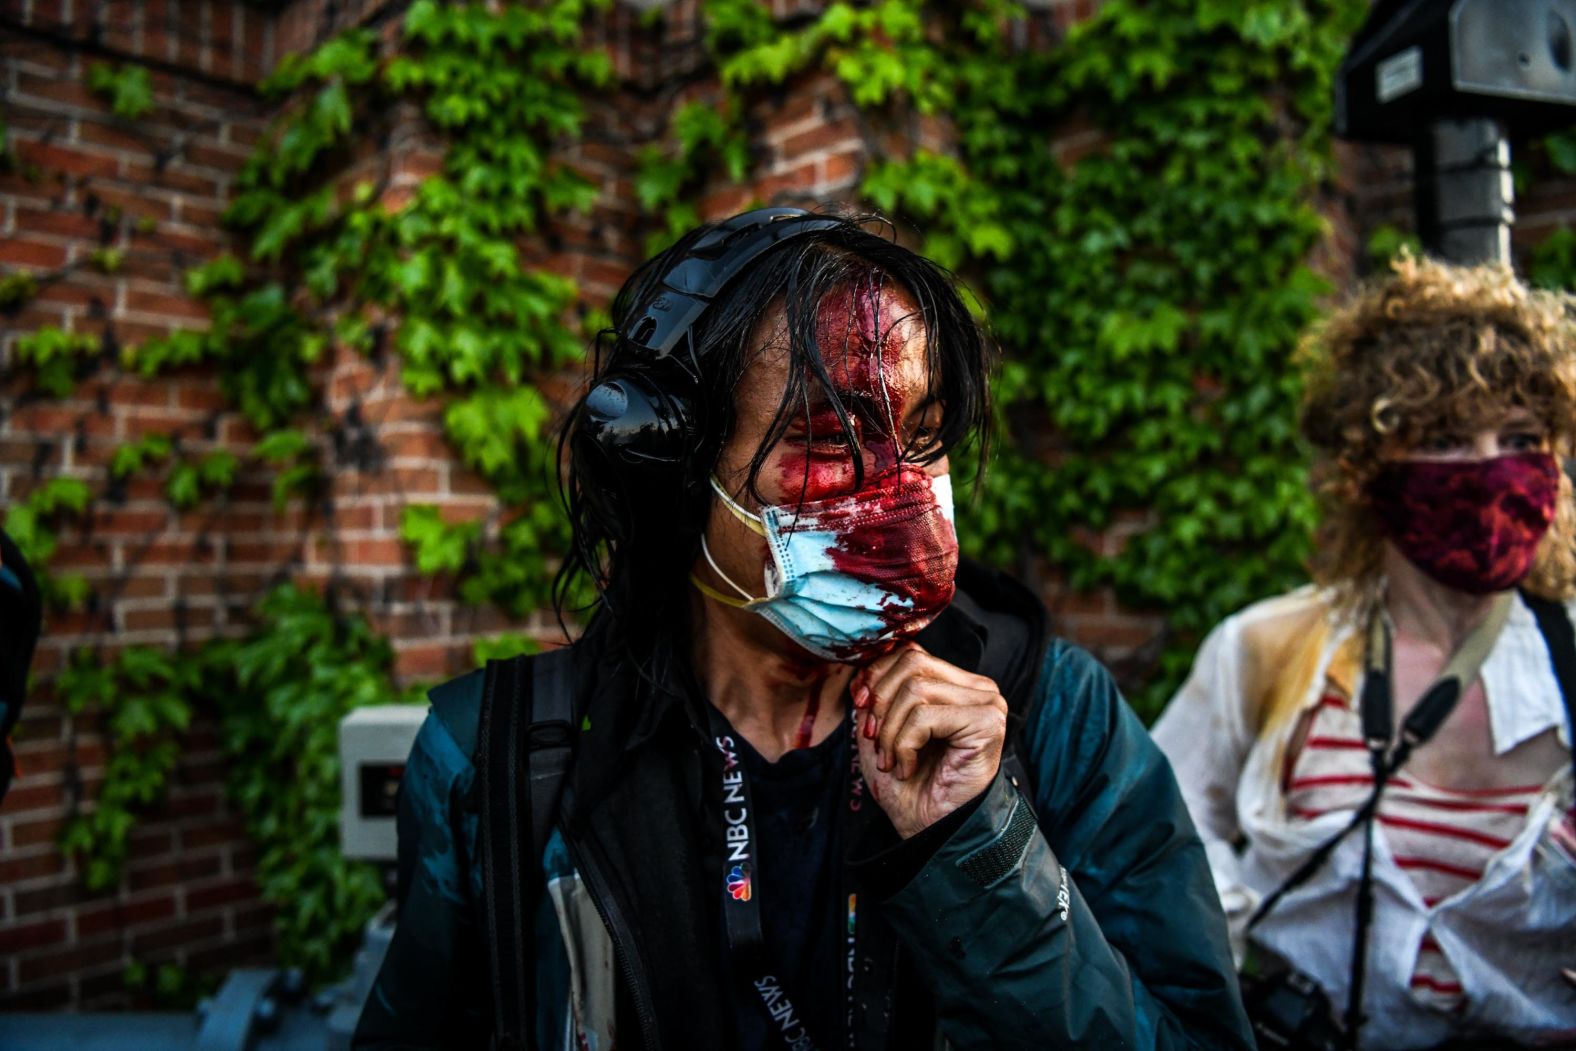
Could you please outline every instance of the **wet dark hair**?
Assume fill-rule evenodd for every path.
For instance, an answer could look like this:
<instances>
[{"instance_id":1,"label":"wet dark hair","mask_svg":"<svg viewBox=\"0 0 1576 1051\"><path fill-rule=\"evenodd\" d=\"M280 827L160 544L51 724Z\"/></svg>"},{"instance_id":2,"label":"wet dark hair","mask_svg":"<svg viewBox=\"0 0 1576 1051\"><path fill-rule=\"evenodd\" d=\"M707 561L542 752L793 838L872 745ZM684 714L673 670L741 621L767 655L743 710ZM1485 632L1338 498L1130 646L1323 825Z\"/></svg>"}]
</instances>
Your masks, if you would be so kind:
<instances>
[{"instance_id":1,"label":"wet dark hair","mask_svg":"<svg viewBox=\"0 0 1576 1051\"><path fill-rule=\"evenodd\" d=\"M639 267L614 297L611 328L598 334L587 392L606 376L631 369L692 391L700 438L687 460L666 473L656 468L644 499L616 514L584 498L585 479L570 456L560 456L560 489L572 525L572 543L554 584L554 603L562 620L587 581L596 591L592 629L611 632L642 665L658 646L685 631L690 588L688 574L698 554L712 495L707 481L736 422L735 387L761 348L750 344L763 320L779 306L786 312L788 379L770 427L751 458L746 489L762 503L756 484L763 462L797 418L807 418L813 395L822 394L840 422L859 486L863 484L862 458L851 414L837 394L816 336L821 300L853 281L878 277L882 287L905 291L916 305L924 326L929 383L927 397L943 406L942 422L922 446L905 449L904 460L931 463L972 439L982 468L988 454L989 380L995 350L965 304L955 278L943 268L869 228L884 222L870 217L846 217L831 227L793 237L758 257L723 290L691 332L698 389L676 361L651 366L618 337L619 329L658 293L661 279L714 224L700 226ZM583 395L567 415L559 447L567 449L585 400Z\"/></svg>"}]
</instances>

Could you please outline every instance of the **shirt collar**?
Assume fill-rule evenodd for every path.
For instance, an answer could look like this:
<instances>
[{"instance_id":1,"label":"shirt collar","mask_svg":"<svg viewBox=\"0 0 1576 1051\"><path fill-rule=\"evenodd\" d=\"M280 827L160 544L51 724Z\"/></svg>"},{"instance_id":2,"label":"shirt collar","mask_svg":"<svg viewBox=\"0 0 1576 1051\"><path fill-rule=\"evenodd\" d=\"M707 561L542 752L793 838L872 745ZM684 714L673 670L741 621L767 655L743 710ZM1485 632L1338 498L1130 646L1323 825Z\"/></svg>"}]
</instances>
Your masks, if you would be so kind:
<instances>
[{"instance_id":1,"label":"shirt collar","mask_svg":"<svg viewBox=\"0 0 1576 1051\"><path fill-rule=\"evenodd\" d=\"M1570 742L1563 699L1553 668L1549 649L1532 613L1518 593L1513 603L1506 625L1484 663L1480 673L1486 692L1495 754L1502 755L1553 726L1561 739L1569 748Z\"/></svg>"},{"instance_id":2,"label":"shirt collar","mask_svg":"<svg viewBox=\"0 0 1576 1051\"><path fill-rule=\"evenodd\" d=\"M1479 672L1485 688L1494 754L1502 755L1553 726L1565 747L1570 747L1570 734L1562 696L1547 645L1533 615L1519 594L1515 596L1506 624ZM1324 677L1356 707L1362 660L1361 632L1343 621L1332 634L1333 652Z\"/></svg>"}]
</instances>

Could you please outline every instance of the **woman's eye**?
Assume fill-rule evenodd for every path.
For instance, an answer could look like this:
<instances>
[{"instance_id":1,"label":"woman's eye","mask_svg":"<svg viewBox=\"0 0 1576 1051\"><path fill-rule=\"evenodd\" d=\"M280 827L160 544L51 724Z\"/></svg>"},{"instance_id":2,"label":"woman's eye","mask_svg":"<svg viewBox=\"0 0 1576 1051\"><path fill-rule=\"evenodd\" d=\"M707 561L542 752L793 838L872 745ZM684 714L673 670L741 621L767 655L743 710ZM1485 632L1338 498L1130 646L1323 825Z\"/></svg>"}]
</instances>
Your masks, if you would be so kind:
<instances>
[{"instance_id":1,"label":"woman's eye","mask_svg":"<svg viewBox=\"0 0 1576 1051\"><path fill-rule=\"evenodd\" d=\"M1467 439L1458 435L1450 435L1446 434L1430 438L1421 443L1421 448L1427 452L1441 453L1450 452L1460 448L1467 444Z\"/></svg>"},{"instance_id":2,"label":"woman's eye","mask_svg":"<svg viewBox=\"0 0 1576 1051\"><path fill-rule=\"evenodd\" d=\"M1518 451L1535 451L1543 448L1545 440L1542 434L1528 432L1520 432L1507 435L1501 441L1501 445L1506 448Z\"/></svg>"},{"instance_id":3,"label":"woman's eye","mask_svg":"<svg viewBox=\"0 0 1576 1051\"><path fill-rule=\"evenodd\" d=\"M857 442L858 435L839 429L834 431L813 434L809 439L809 445L825 448L834 448L840 450L851 450Z\"/></svg>"}]
</instances>

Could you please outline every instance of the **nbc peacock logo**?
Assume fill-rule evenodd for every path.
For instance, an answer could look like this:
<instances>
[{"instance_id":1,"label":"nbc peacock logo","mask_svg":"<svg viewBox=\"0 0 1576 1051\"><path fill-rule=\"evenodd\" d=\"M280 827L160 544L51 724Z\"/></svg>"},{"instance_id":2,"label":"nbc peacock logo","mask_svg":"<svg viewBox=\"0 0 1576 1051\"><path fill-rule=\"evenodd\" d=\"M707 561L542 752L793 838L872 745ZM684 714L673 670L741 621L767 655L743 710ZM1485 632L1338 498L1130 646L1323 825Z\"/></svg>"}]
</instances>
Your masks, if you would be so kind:
<instances>
[{"instance_id":1,"label":"nbc peacock logo","mask_svg":"<svg viewBox=\"0 0 1576 1051\"><path fill-rule=\"evenodd\" d=\"M726 886L729 893L734 900L744 902L749 901L751 897L751 881L750 866L746 863L740 863L732 867L727 877Z\"/></svg>"}]
</instances>

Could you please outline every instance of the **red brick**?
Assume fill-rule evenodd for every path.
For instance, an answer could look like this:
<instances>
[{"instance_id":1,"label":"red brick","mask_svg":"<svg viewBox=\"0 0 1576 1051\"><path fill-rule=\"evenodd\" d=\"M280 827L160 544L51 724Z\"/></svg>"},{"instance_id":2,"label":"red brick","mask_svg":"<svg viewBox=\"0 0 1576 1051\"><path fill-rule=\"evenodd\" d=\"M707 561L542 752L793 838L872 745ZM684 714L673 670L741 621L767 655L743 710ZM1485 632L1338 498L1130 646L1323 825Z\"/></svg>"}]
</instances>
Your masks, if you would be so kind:
<instances>
[{"instance_id":1,"label":"red brick","mask_svg":"<svg viewBox=\"0 0 1576 1051\"><path fill-rule=\"evenodd\" d=\"M77 150L30 141L15 142L15 150L22 165L32 164L51 173L65 173L88 177L114 177L119 169L119 158L110 154L91 152L85 149Z\"/></svg>"},{"instance_id":2,"label":"red brick","mask_svg":"<svg viewBox=\"0 0 1576 1051\"><path fill-rule=\"evenodd\" d=\"M72 878L30 889L14 891L14 902L15 914L20 918L82 903L91 897L78 880Z\"/></svg>"},{"instance_id":3,"label":"red brick","mask_svg":"<svg viewBox=\"0 0 1576 1051\"><path fill-rule=\"evenodd\" d=\"M453 452L452 447L440 431L419 431L390 435L383 438L383 447L391 459L421 459L444 460L452 458Z\"/></svg>"},{"instance_id":4,"label":"red brick","mask_svg":"<svg viewBox=\"0 0 1576 1051\"><path fill-rule=\"evenodd\" d=\"M365 538L343 540L338 543L319 543L315 552L318 561L330 561L358 566L399 566L405 563L407 552L404 542L397 538Z\"/></svg>"},{"instance_id":5,"label":"red brick","mask_svg":"<svg viewBox=\"0 0 1576 1051\"><path fill-rule=\"evenodd\" d=\"M78 972L88 967L122 959L125 951L119 938L85 944L77 943L70 946L21 957L19 981L24 984Z\"/></svg>"},{"instance_id":6,"label":"red brick","mask_svg":"<svg viewBox=\"0 0 1576 1051\"><path fill-rule=\"evenodd\" d=\"M447 645L430 643L396 648L394 667L396 676L402 679L440 678L448 674L455 665L455 647Z\"/></svg>"},{"instance_id":7,"label":"red brick","mask_svg":"<svg viewBox=\"0 0 1576 1051\"><path fill-rule=\"evenodd\" d=\"M33 208L18 208L16 212L16 228L24 232L46 234L85 240L97 240L102 226L99 220L75 209L67 210L57 208L48 210Z\"/></svg>"},{"instance_id":8,"label":"red brick","mask_svg":"<svg viewBox=\"0 0 1576 1051\"><path fill-rule=\"evenodd\" d=\"M441 476L437 469L426 467L401 467L397 466L375 474L364 476L358 484L359 496L391 495L408 498L442 493Z\"/></svg>"},{"instance_id":9,"label":"red brick","mask_svg":"<svg viewBox=\"0 0 1576 1051\"><path fill-rule=\"evenodd\" d=\"M36 922L12 925L0 929L0 957L13 956L28 949L49 945L64 941L66 936L64 919L55 918Z\"/></svg>"},{"instance_id":10,"label":"red brick","mask_svg":"<svg viewBox=\"0 0 1576 1051\"><path fill-rule=\"evenodd\" d=\"M254 880L250 877L243 877L205 886L199 889L187 889L185 896L186 908L189 913L194 914L209 909L240 902L255 900L258 895L258 889Z\"/></svg>"},{"instance_id":11,"label":"red brick","mask_svg":"<svg viewBox=\"0 0 1576 1051\"><path fill-rule=\"evenodd\" d=\"M208 138L188 145L182 154L189 164L226 172L238 171L247 159L251 152L250 148L238 145L229 145L218 143Z\"/></svg>"},{"instance_id":12,"label":"red brick","mask_svg":"<svg viewBox=\"0 0 1576 1051\"><path fill-rule=\"evenodd\" d=\"M183 166L179 157L174 158L158 171L153 165L135 156L122 158L119 173L121 181L135 185L170 192L156 196L144 193L147 206L142 211L151 213L157 218L168 218L173 215L172 202L164 198L175 193L191 195L205 202L219 202L221 195L221 181L211 173L199 172Z\"/></svg>"},{"instance_id":13,"label":"red brick","mask_svg":"<svg viewBox=\"0 0 1576 1051\"><path fill-rule=\"evenodd\" d=\"M173 859L145 863L133 862L127 869L127 884L133 892L160 887L180 885L193 880L217 876L220 868L218 855L213 854L190 856L178 856Z\"/></svg>"},{"instance_id":14,"label":"red brick","mask_svg":"<svg viewBox=\"0 0 1576 1051\"><path fill-rule=\"evenodd\" d=\"M52 740L48 738L17 744L17 756L30 778L58 773L69 765L84 769L90 769L103 765L107 755L104 741L79 735L73 740ZM58 622L51 618L50 627L55 630Z\"/></svg>"},{"instance_id":15,"label":"red brick","mask_svg":"<svg viewBox=\"0 0 1576 1051\"><path fill-rule=\"evenodd\" d=\"M203 411L215 411L227 408L229 403L222 391L213 383L180 383L167 385L175 394L175 403L179 408Z\"/></svg>"},{"instance_id":16,"label":"red brick","mask_svg":"<svg viewBox=\"0 0 1576 1051\"><path fill-rule=\"evenodd\" d=\"M263 589L265 577L261 574L238 572L227 569L221 577L190 575L183 575L175 579L175 594L184 597L202 597L224 593L248 598Z\"/></svg>"},{"instance_id":17,"label":"red brick","mask_svg":"<svg viewBox=\"0 0 1576 1051\"><path fill-rule=\"evenodd\" d=\"M821 162L820 184L825 188L855 185L862 177L865 154L848 152L830 155Z\"/></svg>"},{"instance_id":18,"label":"red brick","mask_svg":"<svg viewBox=\"0 0 1576 1051\"><path fill-rule=\"evenodd\" d=\"M1145 645L1155 637L1161 626L1158 620L1151 623L1138 623L1107 618L1064 617L1059 623L1074 642L1092 649L1132 649Z\"/></svg>"},{"instance_id":19,"label":"red brick","mask_svg":"<svg viewBox=\"0 0 1576 1051\"><path fill-rule=\"evenodd\" d=\"M26 880L61 874L64 870L64 860L57 852L49 852L20 857L10 856L0 859L0 885L7 885Z\"/></svg>"},{"instance_id":20,"label":"red brick","mask_svg":"<svg viewBox=\"0 0 1576 1051\"><path fill-rule=\"evenodd\" d=\"M234 940L188 952L186 959L188 967L200 971L239 966L263 961L271 955L272 945L272 932L263 932L240 937Z\"/></svg>"},{"instance_id":21,"label":"red brick","mask_svg":"<svg viewBox=\"0 0 1576 1051\"><path fill-rule=\"evenodd\" d=\"M145 822L143 827L137 828L128 837L127 856L137 862L148 861L172 853L175 848L175 836L173 830L166 826L157 826L149 827Z\"/></svg>"},{"instance_id":22,"label":"red brick","mask_svg":"<svg viewBox=\"0 0 1576 1051\"><path fill-rule=\"evenodd\" d=\"M852 119L820 124L789 136L775 144L778 155L789 162L802 155L825 150L845 144L861 142L860 130Z\"/></svg>"},{"instance_id":23,"label":"red brick","mask_svg":"<svg viewBox=\"0 0 1576 1051\"><path fill-rule=\"evenodd\" d=\"M179 833L182 848L188 850L245 840L246 834L244 824L237 818L228 818L220 821L205 823L181 829Z\"/></svg>"},{"instance_id":24,"label":"red brick","mask_svg":"<svg viewBox=\"0 0 1576 1051\"><path fill-rule=\"evenodd\" d=\"M210 818L221 812L222 800L216 787L210 790L172 795L164 804L164 812L172 817L191 818L195 817ZM216 779L210 781L209 785L216 785Z\"/></svg>"},{"instance_id":25,"label":"red brick","mask_svg":"<svg viewBox=\"0 0 1576 1051\"><path fill-rule=\"evenodd\" d=\"M78 937L89 937L107 931L124 929L168 919L175 915L176 906L174 895L168 891L125 901L109 902L81 909L77 912L76 925Z\"/></svg>"},{"instance_id":26,"label":"red brick","mask_svg":"<svg viewBox=\"0 0 1576 1051\"><path fill-rule=\"evenodd\" d=\"M234 929L238 932L252 928L263 928L270 927L276 918L277 911L273 906L266 903L259 902L254 904L239 906L232 911Z\"/></svg>"},{"instance_id":27,"label":"red brick","mask_svg":"<svg viewBox=\"0 0 1576 1051\"><path fill-rule=\"evenodd\" d=\"M197 301L186 296L127 289L124 307L127 311L162 315L177 318L183 318L207 322L209 318L206 309Z\"/></svg>"},{"instance_id":28,"label":"red brick","mask_svg":"<svg viewBox=\"0 0 1576 1051\"><path fill-rule=\"evenodd\" d=\"M83 77L66 74L58 76L42 76L25 72L18 72L16 95L12 97L17 104L31 98L86 110L103 111L107 109L106 104L89 90ZM38 52L29 53L29 60L33 61Z\"/></svg>"},{"instance_id":29,"label":"red brick","mask_svg":"<svg viewBox=\"0 0 1576 1051\"><path fill-rule=\"evenodd\" d=\"M233 542L228 547L228 564L275 565L294 559L302 555L302 544L289 538L272 542Z\"/></svg>"},{"instance_id":30,"label":"red brick","mask_svg":"<svg viewBox=\"0 0 1576 1051\"><path fill-rule=\"evenodd\" d=\"M12 820L5 849L14 850L55 842L66 823L64 814L31 821Z\"/></svg>"},{"instance_id":31,"label":"red brick","mask_svg":"<svg viewBox=\"0 0 1576 1051\"><path fill-rule=\"evenodd\" d=\"M256 146L262 139L263 132L260 126L245 122L233 121L225 124L223 136L231 143L246 147L250 149ZM247 7L245 11L248 25L248 35L255 34L260 38L264 30L260 15L252 7Z\"/></svg>"},{"instance_id":32,"label":"red brick","mask_svg":"<svg viewBox=\"0 0 1576 1051\"><path fill-rule=\"evenodd\" d=\"M212 627L215 619L213 609L206 607L186 606L182 612L172 608L121 611L122 630L130 633L175 630L179 628L196 629Z\"/></svg>"},{"instance_id":33,"label":"red brick","mask_svg":"<svg viewBox=\"0 0 1576 1051\"><path fill-rule=\"evenodd\" d=\"M133 932L131 939L131 954L137 958L143 958L149 953L190 943L222 934L223 924L221 916L214 915L172 924L162 924L148 930Z\"/></svg>"},{"instance_id":34,"label":"red brick","mask_svg":"<svg viewBox=\"0 0 1576 1051\"><path fill-rule=\"evenodd\" d=\"M134 555L140 565L168 565L181 566L199 562L212 563L217 556L213 542L201 540L169 540L152 542L144 546L140 544L127 550L128 555Z\"/></svg>"},{"instance_id":35,"label":"red brick","mask_svg":"<svg viewBox=\"0 0 1576 1051\"><path fill-rule=\"evenodd\" d=\"M142 130L152 126L149 121L141 120L135 126L135 131L130 127L105 121L83 118L77 122L77 140L89 146L110 148L146 156L160 147L159 139L147 134Z\"/></svg>"},{"instance_id":36,"label":"red brick","mask_svg":"<svg viewBox=\"0 0 1576 1051\"><path fill-rule=\"evenodd\" d=\"M177 253L184 253L197 257L191 261L199 262L219 254L230 242L218 232L207 232L189 227L176 227L166 223L159 226L154 233L146 236L145 240L148 244ZM183 328L205 328L207 324L196 324L188 322L179 326Z\"/></svg>"},{"instance_id":37,"label":"red brick","mask_svg":"<svg viewBox=\"0 0 1576 1051\"><path fill-rule=\"evenodd\" d=\"M13 266L43 269L53 269L63 266L67 259L67 250L61 246L18 237L8 237L0 240L0 262Z\"/></svg>"},{"instance_id":38,"label":"red brick","mask_svg":"<svg viewBox=\"0 0 1576 1051\"><path fill-rule=\"evenodd\" d=\"M95 529L102 533L141 533L162 531L170 522L170 513L166 510L128 510L112 508L96 510L94 522ZM136 597L122 590L120 598ZM164 595L162 581L158 581L160 586L157 594Z\"/></svg>"},{"instance_id":39,"label":"red brick","mask_svg":"<svg viewBox=\"0 0 1576 1051\"><path fill-rule=\"evenodd\" d=\"M66 801L64 787L56 782L29 785L19 781L6 793L5 805L8 813L19 813L31 810L64 805Z\"/></svg>"}]
</instances>

